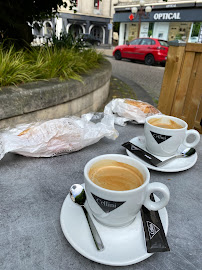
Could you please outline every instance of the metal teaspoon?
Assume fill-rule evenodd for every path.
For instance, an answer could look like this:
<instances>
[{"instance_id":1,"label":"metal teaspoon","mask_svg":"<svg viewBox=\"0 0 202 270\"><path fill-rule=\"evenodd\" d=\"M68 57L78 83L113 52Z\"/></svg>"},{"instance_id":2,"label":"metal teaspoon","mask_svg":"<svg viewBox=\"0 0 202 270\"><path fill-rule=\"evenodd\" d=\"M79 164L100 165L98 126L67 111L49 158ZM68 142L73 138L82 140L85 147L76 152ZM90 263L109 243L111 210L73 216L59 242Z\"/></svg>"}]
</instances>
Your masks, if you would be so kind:
<instances>
[{"instance_id":1,"label":"metal teaspoon","mask_svg":"<svg viewBox=\"0 0 202 270\"><path fill-rule=\"evenodd\" d=\"M85 191L82 185L78 184L75 184L71 186L70 191L70 197L73 202L81 206L84 212L90 228L92 235L94 241L97 249L101 252L104 248L104 246L97 230L91 218L84 205L86 198Z\"/></svg>"},{"instance_id":2,"label":"metal teaspoon","mask_svg":"<svg viewBox=\"0 0 202 270\"><path fill-rule=\"evenodd\" d=\"M156 165L158 167L162 166L166 164L172 160L176 159L177 158L184 158L189 157L194 154L195 154L196 150L193 148L188 148L184 149L181 153L182 154L179 154L168 159L165 159L167 160L161 162Z\"/></svg>"}]
</instances>

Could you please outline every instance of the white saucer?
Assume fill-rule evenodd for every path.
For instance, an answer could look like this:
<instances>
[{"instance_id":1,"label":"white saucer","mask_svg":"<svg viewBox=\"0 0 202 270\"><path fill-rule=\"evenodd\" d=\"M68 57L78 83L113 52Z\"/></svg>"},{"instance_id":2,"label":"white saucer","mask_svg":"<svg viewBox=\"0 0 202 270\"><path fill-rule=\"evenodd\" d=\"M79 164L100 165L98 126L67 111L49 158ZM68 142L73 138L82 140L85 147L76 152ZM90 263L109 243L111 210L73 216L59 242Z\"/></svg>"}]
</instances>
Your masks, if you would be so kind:
<instances>
[{"instance_id":1,"label":"white saucer","mask_svg":"<svg viewBox=\"0 0 202 270\"><path fill-rule=\"evenodd\" d=\"M97 222L92 215L88 205L85 206L88 210L99 233L105 247L104 251L97 251L85 216L81 207L71 201L69 194L68 194L64 202L61 210L60 219L62 230L66 238L75 250L85 257L91 260L102 264L116 266L124 266L134 264L144 260L154 254L150 253L147 253L142 222L140 211L133 223L126 227L118 228L107 227ZM164 208L159 211L159 213L165 233L167 235L168 227L168 219L167 210Z\"/></svg>"},{"instance_id":2,"label":"white saucer","mask_svg":"<svg viewBox=\"0 0 202 270\"><path fill-rule=\"evenodd\" d=\"M183 158L178 158L173 160L161 167L156 167L144 161L126 149L126 151L129 156L134 158L140 161L146 166L150 169L163 172L178 172L186 170L192 167L196 162L198 157L197 153L196 153L189 157ZM138 136L140 137L136 137L130 140L131 143L133 143L138 146L144 150L150 152L146 149L145 142L145 137L143 136ZM167 159L169 158L167 157L163 157L155 155L154 156L163 161ZM181 145L178 150L179 152L185 149L186 147L182 145Z\"/></svg>"}]
</instances>

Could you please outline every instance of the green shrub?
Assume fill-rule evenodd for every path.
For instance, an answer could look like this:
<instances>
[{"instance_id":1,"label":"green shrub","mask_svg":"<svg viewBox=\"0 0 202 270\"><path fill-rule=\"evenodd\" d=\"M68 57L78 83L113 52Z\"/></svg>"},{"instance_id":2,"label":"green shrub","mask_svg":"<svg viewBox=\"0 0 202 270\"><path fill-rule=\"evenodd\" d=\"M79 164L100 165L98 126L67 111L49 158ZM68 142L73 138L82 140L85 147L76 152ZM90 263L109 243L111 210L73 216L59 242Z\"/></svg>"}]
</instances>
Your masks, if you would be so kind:
<instances>
[{"instance_id":1,"label":"green shrub","mask_svg":"<svg viewBox=\"0 0 202 270\"><path fill-rule=\"evenodd\" d=\"M11 49L6 50L0 49L0 86L2 86L14 84L14 85L25 82L29 82L33 80L34 80L34 73L35 73L33 69L25 58L25 55L22 50L20 51L15 51L13 46L9 48Z\"/></svg>"},{"instance_id":2,"label":"green shrub","mask_svg":"<svg viewBox=\"0 0 202 270\"><path fill-rule=\"evenodd\" d=\"M49 41L51 42L53 47L62 48L66 48L70 49L72 48L77 49L79 50L84 48L87 47L84 41L79 37L74 37L74 36L70 31L69 33L61 32L60 35L60 37L58 37L55 35L53 35Z\"/></svg>"},{"instance_id":3,"label":"green shrub","mask_svg":"<svg viewBox=\"0 0 202 270\"><path fill-rule=\"evenodd\" d=\"M101 62L103 58L102 54L98 53L93 49L84 49L78 50L78 48L73 47L69 49L64 47L56 46L50 47L46 46L40 47L34 47L29 49L16 51L12 45L9 49L0 48L0 86L15 85L28 82L39 80L46 80L51 78L70 79L82 80L80 75L88 72L93 68L98 67Z\"/></svg>"}]
</instances>

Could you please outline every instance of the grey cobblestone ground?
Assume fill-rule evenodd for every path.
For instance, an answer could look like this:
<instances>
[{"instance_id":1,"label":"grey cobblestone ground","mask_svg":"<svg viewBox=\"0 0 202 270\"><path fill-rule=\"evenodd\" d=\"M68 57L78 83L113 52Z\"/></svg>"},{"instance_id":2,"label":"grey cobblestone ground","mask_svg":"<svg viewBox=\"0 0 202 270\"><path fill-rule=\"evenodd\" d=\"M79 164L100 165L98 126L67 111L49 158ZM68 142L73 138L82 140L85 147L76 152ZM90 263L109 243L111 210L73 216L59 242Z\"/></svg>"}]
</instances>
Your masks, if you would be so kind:
<instances>
[{"instance_id":1,"label":"grey cobblestone ground","mask_svg":"<svg viewBox=\"0 0 202 270\"><path fill-rule=\"evenodd\" d=\"M106 104L112 100L112 99L119 98L124 98L137 99L137 96L134 90L127 84L126 84L121 80L113 76L111 77L110 86L110 92L107 100L103 106L100 110L101 111L103 111Z\"/></svg>"},{"instance_id":2,"label":"grey cobblestone ground","mask_svg":"<svg viewBox=\"0 0 202 270\"><path fill-rule=\"evenodd\" d=\"M136 62L134 63L127 59L123 59L120 61L116 61L112 56L113 49L106 49L100 48L96 49L108 58L107 59L111 62L112 66L112 76L116 77L120 81L124 82L131 90L131 94L134 90L137 99L148 102L153 105L157 106L161 88L164 72L164 68L158 65L154 66L147 66L141 62ZM121 91L116 91L116 95L122 95Z\"/></svg>"}]
</instances>

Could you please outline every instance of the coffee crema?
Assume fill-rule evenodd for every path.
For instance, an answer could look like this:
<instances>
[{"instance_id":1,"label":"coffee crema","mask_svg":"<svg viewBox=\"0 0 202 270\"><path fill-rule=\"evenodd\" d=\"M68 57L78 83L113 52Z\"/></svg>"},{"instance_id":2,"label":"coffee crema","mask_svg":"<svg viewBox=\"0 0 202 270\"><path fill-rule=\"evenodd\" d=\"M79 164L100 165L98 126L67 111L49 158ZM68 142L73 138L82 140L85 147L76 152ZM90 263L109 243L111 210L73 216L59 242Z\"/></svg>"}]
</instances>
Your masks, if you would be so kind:
<instances>
[{"instance_id":1,"label":"coffee crema","mask_svg":"<svg viewBox=\"0 0 202 270\"><path fill-rule=\"evenodd\" d=\"M120 162L112 160L102 160L92 165L92 166L89 171L89 177L92 182L101 187L106 189L118 191L122 191L131 190L137 188L143 184L144 182L143 176L138 169L130 165Z\"/></svg>"},{"instance_id":2,"label":"coffee crema","mask_svg":"<svg viewBox=\"0 0 202 270\"><path fill-rule=\"evenodd\" d=\"M182 126L171 119L163 117L161 118L153 118L148 120L148 123L154 126L162 128L171 129L180 129L184 127Z\"/></svg>"}]
</instances>

